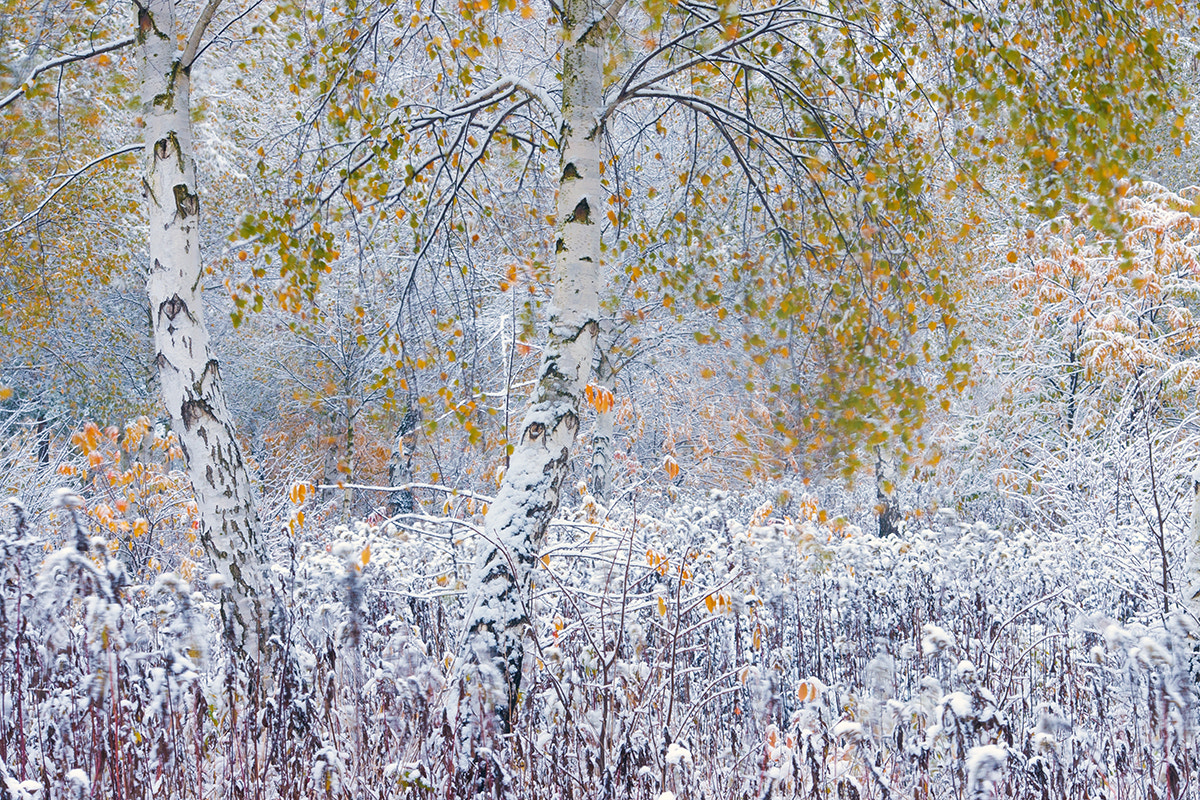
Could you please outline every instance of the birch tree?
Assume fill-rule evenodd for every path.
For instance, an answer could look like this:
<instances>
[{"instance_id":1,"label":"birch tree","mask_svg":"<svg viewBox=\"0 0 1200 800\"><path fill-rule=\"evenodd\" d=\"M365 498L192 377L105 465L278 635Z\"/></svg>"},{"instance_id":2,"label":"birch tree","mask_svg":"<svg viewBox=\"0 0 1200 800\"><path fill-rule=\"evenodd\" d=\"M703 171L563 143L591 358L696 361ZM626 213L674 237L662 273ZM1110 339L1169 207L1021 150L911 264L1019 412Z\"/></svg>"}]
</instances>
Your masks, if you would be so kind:
<instances>
[{"instance_id":1,"label":"birch tree","mask_svg":"<svg viewBox=\"0 0 1200 800\"><path fill-rule=\"evenodd\" d=\"M605 198L600 174L605 43L623 0L606 7L595 0L566 0L562 8L562 95L558 134L560 171L557 198L552 290L544 349L535 386L502 485L486 519L485 544L471 577L466 625L467 658L488 669L500 666L499 686L492 686L496 713L507 727L520 689L524 637L531 620L526 591L552 516L557 510L581 416L581 402L591 374L596 340L599 332L599 300L601 277L601 212Z\"/></svg>"},{"instance_id":2,"label":"birch tree","mask_svg":"<svg viewBox=\"0 0 1200 800\"><path fill-rule=\"evenodd\" d=\"M200 512L202 541L223 585L222 620L237 654L257 661L267 643L271 590L256 502L222 387L219 364L210 347L201 293L200 204L191 131L190 74L207 28L220 3L210 0L183 39L172 0L153 0L136 6L136 38L145 135L143 167L151 269L147 285L163 398L184 452Z\"/></svg>"},{"instance_id":3,"label":"birch tree","mask_svg":"<svg viewBox=\"0 0 1200 800\"><path fill-rule=\"evenodd\" d=\"M277 248L276 298L299 314L320 289L340 214L377 231L411 228L390 335L402 341L425 309L413 303L420 285L436 285L441 269L488 270L498 261L527 266L547 288L540 367L497 500L489 509L479 561L470 585L463 661L506 726L519 700L529 584L568 473L601 320L599 297L613 282L631 288L634 302L654 300L685 325L685 306L708 317L693 330L697 344L727 348L730 374L771 408L770 430L784 463L819 461L852 475L877 446L903 455L919 437L928 409L966 384L966 339L958 324L954 238L976 235L985 221L974 216L946 237L930 235L930 192L990 191L989 176L999 163L1036 190L1039 212L1079 198L1110 196L1134 162L1154 152L1142 137L1172 111L1170 61L1160 49L1137 51L1103 33L1115 24L1162 42L1153 17L1116 3L1093 16L1049 0L1017 15L1012 9L836 2L818 9L796 2L559 3L465 0L452 10L403 3L364 10L355 4L304 11L319 33L292 69L293 91L310 99L312 131L320 119L323 141L303 133L297 193L247 219L241 234L256 247ZM1110 98L1119 81L1145 87L1158 79L1167 88L1116 114ZM253 307L269 292L248 280L238 302ZM336 10L337 28L321 21ZM1180 10L1163 0L1164 16Z\"/></svg>"},{"instance_id":4,"label":"birch tree","mask_svg":"<svg viewBox=\"0 0 1200 800\"><path fill-rule=\"evenodd\" d=\"M0 98L0 107L36 102L39 76L86 62L117 74L108 90L135 93L141 97L144 138L140 144L126 143L85 163L81 168L58 175L34 210L5 226L5 233L18 235L27 226L34 225L72 183L119 155L141 150L140 182L146 201L144 213L149 267L146 289L154 338L153 368L157 370L161 392L185 456L201 519L200 537L218 577L212 582L222 588L222 623L237 656L258 661L266 641L271 593L256 504L221 384L220 367L210 348L201 293L203 264L200 242L200 208L191 125L190 77L207 31L221 4L214 0L196 12L189 26L178 19L176 3L154 0L131 5L133 29L125 37L115 24L116 8L105 9L88 34L88 45L66 55L38 61L51 35L44 31L32 47L22 83ZM130 57L138 66L136 85L129 86L117 58ZM104 279L82 272L75 275L89 286ZM70 25L57 36L72 36ZM99 31L108 31L108 39L96 38ZM18 127L18 135L37 132ZM91 124L98 127L104 120L97 116ZM69 144L60 136L58 146Z\"/></svg>"}]
</instances>

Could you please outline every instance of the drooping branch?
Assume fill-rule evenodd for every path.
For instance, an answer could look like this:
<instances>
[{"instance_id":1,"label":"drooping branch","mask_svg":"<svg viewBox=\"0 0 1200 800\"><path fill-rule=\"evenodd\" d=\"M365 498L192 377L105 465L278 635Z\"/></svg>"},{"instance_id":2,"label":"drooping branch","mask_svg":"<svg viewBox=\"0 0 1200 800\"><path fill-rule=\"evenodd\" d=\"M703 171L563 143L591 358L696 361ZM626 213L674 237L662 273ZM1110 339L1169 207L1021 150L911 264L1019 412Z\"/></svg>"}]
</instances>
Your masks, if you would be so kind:
<instances>
[{"instance_id":1,"label":"drooping branch","mask_svg":"<svg viewBox=\"0 0 1200 800\"><path fill-rule=\"evenodd\" d=\"M130 37L97 47L87 52L67 54L43 63L33 68L19 86L7 95L0 99L0 109L5 108L27 93L30 85L37 77L44 73L72 63L89 59L101 55L113 52L133 45L136 41L135 37Z\"/></svg>"},{"instance_id":2,"label":"drooping branch","mask_svg":"<svg viewBox=\"0 0 1200 800\"><path fill-rule=\"evenodd\" d=\"M55 187L53 191L42 200L34 210L28 213L19 220L0 230L0 235L8 234L20 228L40 215L51 202L70 184L92 168L110 159L123 154L141 151L145 148L143 143L137 143L123 146L98 157L76 170L64 176L62 182Z\"/></svg>"}]
</instances>

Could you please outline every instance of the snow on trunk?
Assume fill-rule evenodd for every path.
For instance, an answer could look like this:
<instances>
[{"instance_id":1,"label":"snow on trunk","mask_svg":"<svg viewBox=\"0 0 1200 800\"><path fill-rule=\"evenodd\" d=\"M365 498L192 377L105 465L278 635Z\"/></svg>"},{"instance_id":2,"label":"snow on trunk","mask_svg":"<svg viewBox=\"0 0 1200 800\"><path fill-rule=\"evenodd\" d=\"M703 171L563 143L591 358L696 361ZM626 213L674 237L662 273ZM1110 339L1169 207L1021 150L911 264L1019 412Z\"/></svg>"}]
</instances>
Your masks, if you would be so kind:
<instances>
[{"instance_id":1,"label":"snow on trunk","mask_svg":"<svg viewBox=\"0 0 1200 800\"><path fill-rule=\"evenodd\" d=\"M184 453L201 520L200 538L224 586L221 611L226 633L238 656L258 663L266 633L269 590L268 574L260 542L257 508L222 389L218 362L210 351L201 295L202 264L199 243L199 209L190 118L190 70L176 41L176 24L172 0L150 0L137 8L137 43L145 133L143 187L146 198L151 267L147 285L162 394Z\"/></svg>"},{"instance_id":2,"label":"snow on trunk","mask_svg":"<svg viewBox=\"0 0 1200 800\"><path fill-rule=\"evenodd\" d=\"M563 127L559 138L561 170L557 200L556 251L546 344L520 436L498 494L486 517L484 545L469 582L462 677L479 682L473 697L494 710L502 728L507 730L520 688L524 636L530 620L529 585L550 522L559 505L561 490L579 425L581 400L589 377L598 332L600 236L603 201L600 179L600 127L597 116L601 103L606 16L595 0L566 0L563 17L562 106Z\"/></svg>"},{"instance_id":3,"label":"snow on trunk","mask_svg":"<svg viewBox=\"0 0 1200 800\"><path fill-rule=\"evenodd\" d=\"M393 448L389 459L388 478L391 489L387 499L386 512L388 517L414 513L416 509L415 499L411 489L396 489L412 482L412 462L415 445L419 414L411 406L404 416L395 434Z\"/></svg>"}]
</instances>

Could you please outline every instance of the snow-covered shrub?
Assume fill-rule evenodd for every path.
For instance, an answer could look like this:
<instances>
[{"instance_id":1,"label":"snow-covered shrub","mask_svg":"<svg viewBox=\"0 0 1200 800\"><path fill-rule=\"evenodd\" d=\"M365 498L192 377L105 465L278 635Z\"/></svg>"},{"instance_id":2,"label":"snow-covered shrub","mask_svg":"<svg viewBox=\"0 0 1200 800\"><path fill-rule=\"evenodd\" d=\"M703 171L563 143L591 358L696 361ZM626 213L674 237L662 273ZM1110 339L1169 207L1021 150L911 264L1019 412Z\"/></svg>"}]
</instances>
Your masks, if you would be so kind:
<instances>
[{"instance_id":1,"label":"snow-covered shrub","mask_svg":"<svg viewBox=\"0 0 1200 800\"><path fill-rule=\"evenodd\" d=\"M884 540L816 512L782 517L764 503L720 496L611 509L589 507L554 524L536 576L521 699L507 737L486 726L486 701L472 682L449 681L460 646L464 575L478 543L480 504L457 504L446 517L411 515L379 525L295 525L279 544L274 562L286 591L275 609L275 655L256 678L230 659L219 634L214 590L174 573L124 583L118 562L86 530L90 517L66 494L58 517L68 528L30 526L13 514L6 534L0 645L0 763L10 795L41 787L42 797L198 798L251 792L267 797L760 797L1041 797L1136 796L1151 784L1165 797L1194 781L1196 704L1188 673L1192 626L1143 595L1106 551L1104 533L1008 531L953 520ZM460 703L472 703L485 720L485 738L465 736L456 724Z\"/></svg>"}]
</instances>

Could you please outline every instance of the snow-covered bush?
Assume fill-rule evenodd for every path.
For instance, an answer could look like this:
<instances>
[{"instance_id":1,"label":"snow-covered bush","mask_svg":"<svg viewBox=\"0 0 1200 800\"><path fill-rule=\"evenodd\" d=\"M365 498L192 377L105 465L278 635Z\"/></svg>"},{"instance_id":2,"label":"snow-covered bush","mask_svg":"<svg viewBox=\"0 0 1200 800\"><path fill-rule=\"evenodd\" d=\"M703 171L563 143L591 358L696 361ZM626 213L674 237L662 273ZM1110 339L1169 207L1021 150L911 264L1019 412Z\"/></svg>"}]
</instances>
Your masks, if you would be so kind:
<instances>
[{"instance_id":1,"label":"snow-covered bush","mask_svg":"<svg viewBox=\"0 0 1200 800\"><path fill-rule=\"evenodd\" d=\"M644 497L629 507L606 509L589 500L553 526L536 578L522 695L508 736L464 737L456 725L464 703L486 721L487 700L472 683L449 681L460 646L464 572L479 541L483 499L445 504L446 517L409 515L377 525L293 526L274 559L287 593L276 606L274 659L255 676L230 661L221 638L214 589L167 572L139 584L85 529L89 519L70 494L60 497L59 518L79 533L28 525L18 513L4 536L3 614L0 618L0 774L9 797L96 797L602 797L1046 797L1147 796L1172 797L1194 782L1196 704L1189 675L1194 621L1170 613L1108 553L1105 533L998 531L945 518L936 526L882 540L800 501L798 518L721 494L670 503Z\"/></svg>"}]
</instances>

